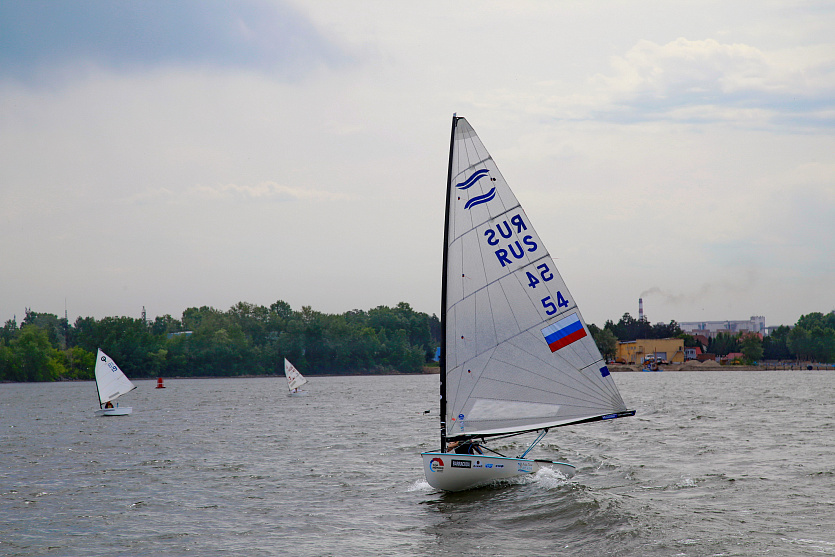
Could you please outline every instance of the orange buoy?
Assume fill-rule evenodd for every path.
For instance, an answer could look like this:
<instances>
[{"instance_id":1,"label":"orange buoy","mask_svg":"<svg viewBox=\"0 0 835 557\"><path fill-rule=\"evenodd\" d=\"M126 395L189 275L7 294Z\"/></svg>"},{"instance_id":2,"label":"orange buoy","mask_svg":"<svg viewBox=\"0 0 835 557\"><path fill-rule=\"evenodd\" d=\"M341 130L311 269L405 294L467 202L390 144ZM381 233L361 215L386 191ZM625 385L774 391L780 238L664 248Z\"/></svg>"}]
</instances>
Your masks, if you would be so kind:
<instances>
[{"instance_id":1,"label":"orange buoy","mask_svg":"<svg viewBox=\"0 0 835 557\"><path fill-rule=\"evenodd\" d=\"M163 383L163 378L159 376L156 388L158 389L165 388L164 384Z\"/></svg>"}]
</instances>

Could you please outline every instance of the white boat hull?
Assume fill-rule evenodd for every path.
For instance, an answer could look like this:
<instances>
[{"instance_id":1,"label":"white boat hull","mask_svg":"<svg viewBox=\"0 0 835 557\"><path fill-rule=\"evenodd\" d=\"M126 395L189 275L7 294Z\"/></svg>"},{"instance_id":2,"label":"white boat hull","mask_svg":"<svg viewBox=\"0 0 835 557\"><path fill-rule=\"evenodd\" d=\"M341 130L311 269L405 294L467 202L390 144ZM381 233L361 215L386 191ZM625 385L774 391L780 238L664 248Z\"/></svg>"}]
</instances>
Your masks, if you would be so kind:
<instances>
[{"instance_id":1,"label":"white boat hull","mask_svg":"<svg viewBox=\"0 0 835 557\"><path fill-rule=\"evenodd\" d=\"M132 407L113 407L115 408L101 409L95 412L95 416L117 416L128 415L132 413Z\"/></svg>"},{"instance_id":2,"label":"white boat hull","mask_svg":"<svg viewBox=\"0 0 835 557\"><path fill-rule=\"evenodd\" d=\"M534 474L544 465L554 469L569 477L573 476L576 470L574 466L561 462L493 456L431 452L422 454L427 482L434 488L447 491L460 491L487 484L496 481Z\"/></svg>"}]
</instances>

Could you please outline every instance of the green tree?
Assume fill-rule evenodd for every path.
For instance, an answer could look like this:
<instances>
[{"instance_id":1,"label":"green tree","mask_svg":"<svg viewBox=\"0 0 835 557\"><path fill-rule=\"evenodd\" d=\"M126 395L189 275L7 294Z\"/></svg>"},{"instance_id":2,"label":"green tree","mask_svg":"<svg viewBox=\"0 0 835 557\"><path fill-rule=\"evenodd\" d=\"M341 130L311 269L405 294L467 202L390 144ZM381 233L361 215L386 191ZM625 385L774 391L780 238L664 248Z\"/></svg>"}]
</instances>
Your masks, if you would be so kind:
<instances>
[{"instance_id":1,"label":"green tree","mask_svg":"<svg viewBox=\"0 0 835 557\"><path fill-rule=\"evenodd\" d=\"M12 381L55 381L67 372L59 360L60 356L57 350L52 347L49 341L48 333L40 327L35 325L28 325L11 341L10 346L12 354Z\"/></svg>"},{"instance_id":2,"label":"green tree","mask_svg":"<svg viewBox=\"0 0 835 557\"><path fill-rule=\"evenodd\" d=\"M795 359L795 355L789 348L787 342L788 336L791 329L787 326L781 325L774 330L768 335L763 338L763 359L768 360L786 360Z\"/></svg>"},{"instance_id":3,"label":"green tree","mask_svg":"<svg viewBox=\"0 0 835 557\"><path fill-rule=\"evenodd\" d=\"M611 331L616 338L621 341L633 341L639 338L654 338L652 326L648 321L635 319L627 311L616 324L608 319L604 325L604 329Z\"/></svg>"},{"instance_id":4,"label":"green tree","mask_svg":"<svg viewBox=\"0 0 835 557\"><path fill-rule=\"evenodd\" d=\"M594 324L587 324L588 328L601 354L606 361L614 360L617 350L617 344L618 340L614 335L610 329L601 329Z\"/></svg>"},{"instance_id":5,"label":"green tree","mask_svg":"<svg viewBox=\"0 0 835 557\"><path fill-rule=\"evenodd\" d=\"M835 314L831 313L825 315L817 312L801 316L794 328L790 331L787 337L787 347L796 354L798 358L821 362L830 362L835 361Z\"/></svg>"},{"instance_id":6,"label":"green tree","mask_svg":"<svg viewBox=\"0 0 835 557\"><path fill-rule=\"evenodd\" d=\"M760 361L763 356L763 343L761 338L756 334L750 333L741 336L739 343L740 349L747 363L755 363Z\"/></svg>"},{"instance_id":7,"label":"green tree","mask_svg":"<svg viewBox=\"0 0 835 557\"><path fill-rule=\"evenodd\" d=\"M7 344L13 339L16 334L18 330L16 319L7 320L2 329L0 329L0 342L4 341Z\"/></svg>"},{"instance_id":8,"label":"green tree","mask_svg":"<svg viewBox=\"0 0 835 557\"><path fill-rule=\"evenodd\" d=\"M61 359L60 361L65 371L61 379L76 380L94 380L95 354L83 349L83 348L76 346L59 352Z\"/></svg>"},{"instance_id":9,"label":"green tree","mask_svg":"<svg viewBox=\"0 0 835 557\"><path fill-rule=\"evenodd\" d=\"M739 352L738 336L730 333L720 332L710 338L707 350L710 353L716 354L721 356L725 356L733 352Z\"/></svg>"}]
</instances>

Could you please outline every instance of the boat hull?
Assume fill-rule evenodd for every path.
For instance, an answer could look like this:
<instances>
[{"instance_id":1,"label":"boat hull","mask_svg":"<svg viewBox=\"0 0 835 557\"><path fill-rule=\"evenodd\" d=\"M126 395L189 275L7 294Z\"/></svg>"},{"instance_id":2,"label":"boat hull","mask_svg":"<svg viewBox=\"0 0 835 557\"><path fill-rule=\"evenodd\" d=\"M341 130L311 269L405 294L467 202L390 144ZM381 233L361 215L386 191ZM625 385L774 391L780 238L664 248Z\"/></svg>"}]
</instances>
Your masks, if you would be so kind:
<instances>
[{"instance_id":1,"label":"boat hull","mask_svg":"<svg viewBox=\"0 0 835 557\"><path fill-rule=\"evenodd\" d=\"M102 409L95 412L95 416L119 416L128 415L132 413L132 407L113 407L115 408Z\"/></svg>"},{"instance_id":2,"label":"boat hull","mask_svg":"<svg viewBox=\"0 0 835 557\"><path fill-rule=\"evenodd\" d=\"M554 469L569 477L575 474L575 466L561 462L493 456L431 452L422 454L426 479L431 486L437 489L448 491L460 491L484 485L496 481L534 474L544 465Z\"/></svg>"},{"instance_id":3,"label":"boat hull","mask_svg":"<svg viewBox=\"0 0 835 557\"><path fill-rule=\"evenodd\" d=\"M286 396L295 397L304 396L308 396L308 392L306 391L300 391L296 392L291 392Z\"/></svg>"}]
</instances>

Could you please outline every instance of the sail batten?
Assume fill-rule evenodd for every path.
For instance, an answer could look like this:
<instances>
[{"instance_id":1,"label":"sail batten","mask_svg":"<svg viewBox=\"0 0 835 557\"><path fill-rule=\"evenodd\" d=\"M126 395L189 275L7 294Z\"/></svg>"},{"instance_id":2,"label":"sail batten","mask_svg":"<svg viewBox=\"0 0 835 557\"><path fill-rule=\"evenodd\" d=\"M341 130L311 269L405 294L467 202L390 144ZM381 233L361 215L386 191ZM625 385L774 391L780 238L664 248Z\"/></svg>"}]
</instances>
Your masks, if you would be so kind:
<instances>
[{"instance_id":1,"label":"sail batten","mask_svg":"<svg viewBox=\"0 0 835 557\"><path fill-rule=\"evenodd\" d=\"M558 271L554 260L476 133L464 118L455 117L450 152L446 225L442 320L444 327L442 371L442 437L503 434L589 421L626 412L626 407L575 302Z\"/></svg>"}]
</instances>

